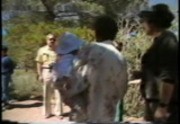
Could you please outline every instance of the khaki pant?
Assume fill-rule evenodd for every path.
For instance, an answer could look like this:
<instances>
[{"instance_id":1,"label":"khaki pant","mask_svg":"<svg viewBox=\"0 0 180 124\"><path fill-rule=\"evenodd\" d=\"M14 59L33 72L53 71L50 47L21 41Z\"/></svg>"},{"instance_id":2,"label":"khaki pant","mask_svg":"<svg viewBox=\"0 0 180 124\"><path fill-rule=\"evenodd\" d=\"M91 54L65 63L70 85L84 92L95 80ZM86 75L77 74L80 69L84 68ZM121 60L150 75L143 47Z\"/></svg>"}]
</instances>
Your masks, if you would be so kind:
<instances>
[{"instance_id":1,"label":"khaki pant","mask_svg":"<svg viewBox=\"0 0 180 124\"><path fill-rule=\"evenodd\" d=\"M57 116L61 115L63 113L61 95L59 91L54 87L54 82L52 82L52 74L48 69L44 69L43 72L43 115L45 116L49 116L47 115L53 114ZM53 112L51 106L51 102L52 100L54 94L55 100L55 105L54 110Z\"/></svg>"}]
</instances>

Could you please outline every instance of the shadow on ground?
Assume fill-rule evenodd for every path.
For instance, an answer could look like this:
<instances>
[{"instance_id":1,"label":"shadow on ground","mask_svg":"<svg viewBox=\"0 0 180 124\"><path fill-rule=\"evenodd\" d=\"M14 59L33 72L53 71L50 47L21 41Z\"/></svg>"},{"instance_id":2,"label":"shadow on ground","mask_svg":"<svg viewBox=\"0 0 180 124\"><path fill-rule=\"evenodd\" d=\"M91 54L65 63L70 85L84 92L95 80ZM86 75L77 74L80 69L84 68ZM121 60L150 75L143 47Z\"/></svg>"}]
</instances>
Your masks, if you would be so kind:
<instances>
[{"instance_id":1,"label":"shadow on ground","mask_svg":"<svg viewBox=\"0 0 180 124\"><path fill-rule=\"evenodd\" d=\"M40 102L35 102L37 103L27 104L11 104L9 108L9 109L20 108L27 108L38 107L42 106L42 103Z\"/></svg>"},{"instance_id":2,"label":"shadow on ground","mask_svg":"<svg viewBox=\"0 0 180 124\"><path fill-rule=\"evenodd\" d=\"M35 96L37 97L32 96L30 97L26 98L28 97L17 98L11 97L15 99L14 100L18 101L22 102L20 101L31 100L35 100L42 101L43 99L43 97L41 96Z\"/></svg>"}]
</instances>

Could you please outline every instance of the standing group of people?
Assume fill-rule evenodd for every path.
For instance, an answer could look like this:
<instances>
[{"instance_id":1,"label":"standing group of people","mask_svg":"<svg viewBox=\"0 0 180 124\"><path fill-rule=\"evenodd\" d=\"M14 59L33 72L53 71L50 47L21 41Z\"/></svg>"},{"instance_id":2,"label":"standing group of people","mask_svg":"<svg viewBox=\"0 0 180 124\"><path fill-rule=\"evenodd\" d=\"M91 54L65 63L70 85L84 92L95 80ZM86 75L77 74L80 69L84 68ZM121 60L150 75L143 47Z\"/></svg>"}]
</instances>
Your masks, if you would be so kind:
<instances>
[{"instance_id":1,"label":"standing group of people","mask_svg":"<svg viewBox=\"0 0 180 124\"><path fill-rule=\"evenodd\" d=\"M57 43L55 44L55 37L51 38L48 37L54 35L47 35L47 42L50 49L54 50L53 54L47 54L48 48L47 46L40 49L36 60L38 63L38 73L41 80L42 78L47 88L46 76L52 83L48 84L54 84L54 88L59 92L58 96L58 101L62 100L65 104L69 105L74 113L76 113L76 120L81 121L109 122L113 122L115 117L117 104L122 100L126 92L128 79L127 68L127 64L125 59L122 54L118 50L118 45L114 40L118 31L118 27L116 22L108 16L102 16L97 18L94 24L94 28L96 39L96 43L91 43L89 44L85 42L72 33L66 32L59 38ZM141 79L141 92L145 102L145 120L150 121L160 121L175 124L177 120L177 114L178 116L177 107L178 102L177 99L177 87L178 83L177 74L177 54L178 44L176 36L171 32L167 30L171 25L174 17L167 5L159 4L152 7L151 10L141 11L139 15L141 23L148 35L154 38L153 44L147 51L142 58ZM44 92L45 103L50 101L48 95ZM42 66L47 62L48 67L41 66L41 72L39 66L40 62ZM45 113L47 118L51 114L48 110ZM46 109L51 105L48 104L44 104ZM54 44L55 48L51 48L50 44ZM60 102L57 102L56 106L60 106ZM58 58L55 61L55 52ZM62 108L57 110L62 110Z\"/></svg>"},{"instance_id":2,"label":"standing group of people","mask_svg":"<svg viewBox=\"0 0 180 124\"><path fill-rule=\"evenodd\" d=\"M117 23L111 18L107 16L100 16L95 21L93 26L94 26L96 41L95 43L88 43L79 38L74 33L66 32L57 39L53 34L48 34L46 37L47 45L39 49L36 59L37 65L38 78L43 84L43 94L44 98L43 103L43 115L47 118L54 114L57 116L62 117L63 111L62 105L63 103L70 106L73 120L80 122L86 121L95 122L101 122L106 123L115 121L116 112L119 104L122 100L127 90L128 84L127 62L122 54L119 50L118 44L114 40L118 31ZM158 4L153 6L150 10L141 11L139 15L141 23L146 33L154 39L153 43L143 56L141 62L141 84L140 91L145 101L145 120L165 124L178 124L178 90L178 70L177 64L178 42L176 36L170 31L168 29L174 19L174 16L166 4ZM55 110L51 110L51 98L55 93Z\"/></svg>"}]
</instances>

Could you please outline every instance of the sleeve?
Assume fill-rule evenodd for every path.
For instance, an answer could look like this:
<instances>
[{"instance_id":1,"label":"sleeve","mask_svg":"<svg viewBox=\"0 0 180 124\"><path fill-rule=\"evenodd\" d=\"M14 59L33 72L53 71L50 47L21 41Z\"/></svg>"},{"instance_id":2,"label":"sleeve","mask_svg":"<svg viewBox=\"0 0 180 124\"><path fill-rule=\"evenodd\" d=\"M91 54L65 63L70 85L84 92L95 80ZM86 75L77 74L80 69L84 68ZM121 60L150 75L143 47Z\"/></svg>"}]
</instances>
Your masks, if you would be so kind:
<instances>
[{"instance_id":1,"label":"sleeve","mask_svg":"<svg viewBox=\"0 0 180 124\"><path fill-rule=\"evenodd\" d=\"M177 76L178 75L177 72L178 68L177 64L178 58L178 43L176 38L171 37L167 37L165 40L164 44L162 44L162 52L161 50L160 54L159 67L160 65L159 72L159 76L162 81L168 83L172 83L172 84L176 82Z\"/></svg>"},{"instance_id":2,"label":"sleeve","mask_svg":"<svg viewBox=\"0 0 180 124\"><path fill-rule=\"evenodd\" d=\"M42 50L40 48L37 53L37 55L35 59L36 62L38 62L42 63L43 62L42 57Z\"/></svg>"}]
</instances>

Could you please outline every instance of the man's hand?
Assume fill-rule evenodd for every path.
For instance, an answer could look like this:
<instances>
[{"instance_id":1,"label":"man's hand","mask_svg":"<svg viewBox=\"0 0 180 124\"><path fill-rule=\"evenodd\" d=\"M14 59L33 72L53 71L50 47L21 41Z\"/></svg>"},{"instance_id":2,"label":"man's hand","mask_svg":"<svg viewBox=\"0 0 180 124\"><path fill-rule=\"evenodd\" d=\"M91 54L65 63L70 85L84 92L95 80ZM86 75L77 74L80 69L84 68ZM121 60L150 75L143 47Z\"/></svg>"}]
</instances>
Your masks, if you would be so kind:
<instances>
[{"instance_id":1,"label":"man's hand","mask_svg":"<svg viewBox=\"0 0 180 124\"><path fill-rule=\"evenodd\" d=\"M154 118L156 119L154 120L165 121L169 116L169 114L166 107L158 107L155 112Z\"/></svg>"},{"instance_id":2,"label":"man's hand","mask_svg":"<svg viewBox=\"0 0 180 124\"><path fill-rule=\"evenodd\" d=\"M38 75L38 82L39 80L42 84L43 83L43 79L41 75Z\"/></svg>"}]
</instances>

